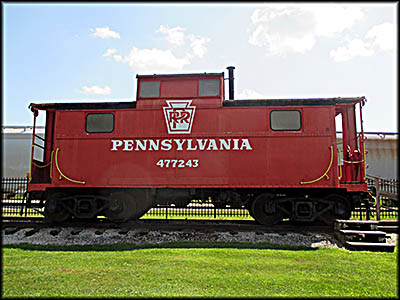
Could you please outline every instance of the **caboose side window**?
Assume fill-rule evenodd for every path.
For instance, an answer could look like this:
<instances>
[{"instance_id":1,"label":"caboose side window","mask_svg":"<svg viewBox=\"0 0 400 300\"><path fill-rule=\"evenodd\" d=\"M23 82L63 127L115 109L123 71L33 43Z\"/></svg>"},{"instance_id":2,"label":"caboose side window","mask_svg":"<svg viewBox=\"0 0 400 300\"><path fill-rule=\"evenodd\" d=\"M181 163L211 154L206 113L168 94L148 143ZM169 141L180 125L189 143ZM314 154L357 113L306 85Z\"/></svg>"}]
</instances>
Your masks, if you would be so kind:
<instances>
[{"instance_id":1,"label":"caboose side window","mask_svg":"<svg viewBox=\"0 0 400 300\"><path fill-rule=\"evenodd\" d=\"M199 80L199 96L218 96L219 94L219 80Z\"/></svg>"},{"instance_id":2,"label":"caboose side window","mask_svg":"<svg viewBox=\"0 0 400 300\"><path fill-rule=\"evenodd\" d=\"M142 81L140 85L140 97L159 97L160 95L160 81Z\"/></svg>"},{"instance_id":3,"label":"caboose side window","mask_svg":"<svg viewBox=\"0 0 400 300\"><path fill-rule=\"evenodd\" d=\"M272 130L289 130L296 131L301 129L301 112L297 110L273 110L270 114L270 125Z\"/></svg>"},{"instance_id":4,"label":"caboose side window","mask_svg":"<svg viewBox=\"0 0 400 300\"><path fill-rule=\"evenodd\" d=\"M109 133L113 131L114 129L114 115L111 113L89 113L86 117L86 132L91 133Z\"/></svg>"}]
</instances>

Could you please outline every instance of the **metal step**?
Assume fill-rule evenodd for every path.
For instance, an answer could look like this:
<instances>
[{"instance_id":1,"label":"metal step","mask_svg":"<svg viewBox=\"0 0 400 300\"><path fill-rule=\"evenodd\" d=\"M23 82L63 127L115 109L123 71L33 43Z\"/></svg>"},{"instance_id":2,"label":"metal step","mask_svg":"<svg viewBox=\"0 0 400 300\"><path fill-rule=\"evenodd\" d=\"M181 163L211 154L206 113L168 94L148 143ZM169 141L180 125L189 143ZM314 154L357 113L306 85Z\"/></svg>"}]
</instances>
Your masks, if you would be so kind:
<instances>
[{"instance_id":1,"label":"metal step","mask_svg":"<svg viewBox=\"0 0 400 300\"><path fill-rule=\"evenodd\" d=\"M389 226L385 225L383 226L379 225L377 228L378 230L383 231L387 233L397 233L399 229L398 226Z\"/></svg>"},{"instance_id":2,"label":"metal step","mask_svg":"<svg viewBox=\"0 0 400 300\"><path fill-rule=\"evenodd\" d=\"M380 222L379 220L378 228L379 230L384 231L388 233L397 233L398 231L399 221L397 220L381 220Z\"/></svg>"},{"instance_id":3,"label":"metal step","mask_svg":"<svg viewBox=\"0 0 400 300\"><path fill-rule=\"evenodd\" d=\"M387 236L386 232L380 231L376 231L354 230L345 230L341 229L343 230L336 231L336 235L339 240L343 243L348 242L346 241L354 242L359 241L357 242L376 243L381 243L386 241Z\"/></svg>"},{"instance_id":4,"label":"metal step","mask_svg":"<svg viewBox=\"0 0 400 300\"><path fill-rule=\"evenodd\" d=\"M347 248L351 250L368 251L378 251L393 252L395 248L395 244L379 243L356 242L355 242L345 242L346 249Z\"/></svg>"},{"instance_id":5,"label":"metal step","mask_svg":"<svg viewBox=\"0 0 400 300\"><path fill-rule=\"evenodd\" d=\"M334 229L338 231L339 230L343 229L347 230L351 230L364 231L373 230L373 231L378 229L379 222L378 221L366 220L336 220L334 227Z\"/></svg>"},{"instance_id":6,"label":"metal step","mask_svg":"<svg viewBox=\"0 0 400 300\"><path fill-rule=\"evenodd\" d=\"M338 231L341 233L346 234L356 234L373 235L379 235L384 237L386 236L386 232L382 231L370 231L352 230L345 230L343 229Z\"/></svg>"},{"instance_id":7,"label":"metal step","mask_svg":"<svg viewBox=\"0 0 400 300\"><path fill-rule=\"evenodd\" d=\"M367 220L346 220L336 219L336 222L340 223L353 224L377 224L383 221Z\"/></svg>"},{"instance_id":8,"label":"metal step","mask_svg":"<svg viewBox=\"0 0 400 300\"><path fill-rule=\"evenodd\" d=\"M397 220L380 220L378 225L381 226L397 226L399 225L399 221Z\"/></svg>"},{"instance_id":9,"label":"metal step","mask_svg":"<svg viewBox=\"0 0 400 300\"><path fill-rule=\"evenodd\" d=\"M383 223L378 221L362 220L336 220L334 228L335 229L334 233L336 238L344 245L346 249L353 250L380 251L393 252L396 245L386 243L388 236L384 230L378 230L378 225ZM387 227L386 225L381 227ZM390 223L384 223L387 224L392 224Z\"/></svg>"}]
</instances>

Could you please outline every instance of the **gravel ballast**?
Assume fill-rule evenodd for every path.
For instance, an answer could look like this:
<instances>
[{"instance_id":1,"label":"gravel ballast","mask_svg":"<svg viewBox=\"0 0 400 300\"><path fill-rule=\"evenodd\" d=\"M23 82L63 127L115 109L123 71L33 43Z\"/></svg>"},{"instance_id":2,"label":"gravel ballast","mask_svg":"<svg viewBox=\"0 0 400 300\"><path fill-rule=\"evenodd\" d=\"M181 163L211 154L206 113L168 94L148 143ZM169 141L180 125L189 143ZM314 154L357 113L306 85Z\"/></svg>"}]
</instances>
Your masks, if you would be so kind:
<instances>
[{"instance_id":1,"label":"gravel ballast","mask_svg":"<svg viewBox=\"0 0 400 300\"><path fill-rule=\"evenodd\" d=\"M209 233L205 232L153 231L112 229L101 230L89 229L76 230L76 228L67 228L57 229L43 229L36 231L32 228L24 228L12 233L7 233L3 230L3 239L2 241L4 245L13 244L19 244L54 245L79 245L128 243L135 244L157 244L166 242L185 241L231 242L250 242L254 243L267 242L277 244L295 246L318 247L332 247L336 248L340 247L337 242L331 235L323 233L267 233L245 232L217 232Z\"/></svg>"},{"instance_id":2,"label":"gravel ballast","mask_svg":"<svg viewBox=\"0 0 400 300\"><path fill-rule=\"evenodd\" d=\"M321 247L342 248L341 244L331 235L326 233L270 233L248 232L192 232L170 231L129 230L115 229L91 229L93 228L79 229L66 227L66 228L51 229L49 228L39 230L31 228L25 228L15 231L17 232L3 230L2 235L2 241L3 245L16 244L55 245L106 245L123 243L128 244L158 244L167 242L188 241L229 242L271 243L280 245L301 246L315 248ZM391 234L388 243L397 243L397 234Z\"/></svg>"}]
</instances>

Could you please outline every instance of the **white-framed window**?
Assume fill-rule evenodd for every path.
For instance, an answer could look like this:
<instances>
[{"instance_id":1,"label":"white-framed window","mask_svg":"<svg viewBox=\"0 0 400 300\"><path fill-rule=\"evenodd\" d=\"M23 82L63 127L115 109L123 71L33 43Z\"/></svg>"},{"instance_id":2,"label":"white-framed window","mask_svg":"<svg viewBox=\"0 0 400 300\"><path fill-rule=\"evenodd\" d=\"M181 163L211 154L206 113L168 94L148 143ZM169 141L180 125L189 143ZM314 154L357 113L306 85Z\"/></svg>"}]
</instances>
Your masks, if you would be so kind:
<instances>
[{"instance_id":1,"label":"white-framed window","mask_svg":"<svg viewBox=\"0 0 400 300\"><path fill-rule=\"evenodd\" d=\"M270 126L272 130L283 131L296 131L300 130L302 125L301 120L301 112L298 110L272 110L270 114Z\"/></svg>"},{"instance_id":2,"label":"white-framed window","mask_svg":"<svg viewBox=\"0 0 400 300\"><path fill-rule=\"evenodd\" d=\"M90 113L86 115L86 132L91 133L109 133L113 131L114 129L114 114L110 113Z\"/></svg>"}]
</instances>

